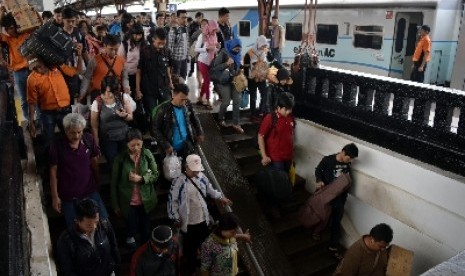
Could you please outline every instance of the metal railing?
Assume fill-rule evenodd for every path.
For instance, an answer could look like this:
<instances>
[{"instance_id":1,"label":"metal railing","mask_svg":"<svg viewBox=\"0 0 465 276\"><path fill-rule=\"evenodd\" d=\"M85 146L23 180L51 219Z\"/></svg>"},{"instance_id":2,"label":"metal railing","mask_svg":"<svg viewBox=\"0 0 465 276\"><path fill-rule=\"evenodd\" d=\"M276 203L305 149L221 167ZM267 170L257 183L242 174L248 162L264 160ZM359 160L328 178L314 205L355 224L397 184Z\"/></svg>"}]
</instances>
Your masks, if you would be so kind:
<instances>
[{"instance_id":1,"label":"metal railing","mask_svg":"<svg viewBox=\"0 0 465 276\"><path fill-rule=\"evenodd\" d=\"M324 67L320 68L307 69L305 73L293 74L295 84L292 90L296 97L296 105L293 112L297 117L311 120L315 122L403 154L452 172L465 175L465 92L458 90L368 74L345 70Z\"/></svg>"},{"instance_id":2,"label":"metal railing","mask_svg":"<svg viewBox=\"0 0 465 276\"><path fill-rule=\"evenodd\" d=\"M200 145L198 145L197 148L201 157L203 165L208 173L209 177L209 179L215 188L219 191L224 195L224 194L215 175L212 170ZM251 247L249 243L245 243L245 247L247 251L247 255L248 255L252 263L257 274L257 275L261 276L265 276L265 275L256 257L253 252ZM233 212L231 206L227 205L225 207L226 212ZM242 234L244 233L241 227L239 225L238 232L238 233Z\"/></svg>"}]
</instances>

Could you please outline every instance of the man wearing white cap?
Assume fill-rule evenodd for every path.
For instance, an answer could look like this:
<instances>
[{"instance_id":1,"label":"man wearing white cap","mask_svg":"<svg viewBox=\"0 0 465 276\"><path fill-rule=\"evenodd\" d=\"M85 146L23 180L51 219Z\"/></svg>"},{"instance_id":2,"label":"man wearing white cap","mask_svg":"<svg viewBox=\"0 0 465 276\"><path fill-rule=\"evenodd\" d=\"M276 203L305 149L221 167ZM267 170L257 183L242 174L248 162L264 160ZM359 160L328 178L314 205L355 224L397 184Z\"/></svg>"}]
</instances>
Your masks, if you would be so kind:
<instances>
[{"instance_id":1,"label":"man wearing white cap","mask_svg":"<svg viewBox=\"0 0 465 276\"><path fill-rule=\"evenodd\" d=\"M184 259L187 264L187 275L192 275L195 271L197 258L196 253L202 243L209 234L208 226L211 222L206 200L207 197L213 198L223 205L231 205L232 202L218 191L214 189L205 174L203 173L204 169L199 155L191 154L186 159L185 173L174 180L170 191L168 206L168 216L175 221L175 225L180 228L183 238L183 251Z\"/></svg>"}]
</instances>

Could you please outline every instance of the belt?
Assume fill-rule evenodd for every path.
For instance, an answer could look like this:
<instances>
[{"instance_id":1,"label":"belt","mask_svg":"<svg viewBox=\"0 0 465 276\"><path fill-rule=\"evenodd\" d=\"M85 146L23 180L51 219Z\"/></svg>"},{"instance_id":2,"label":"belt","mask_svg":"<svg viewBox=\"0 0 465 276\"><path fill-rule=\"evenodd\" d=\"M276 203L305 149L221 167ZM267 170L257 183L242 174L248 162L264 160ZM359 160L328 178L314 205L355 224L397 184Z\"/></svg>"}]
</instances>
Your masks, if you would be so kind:
<instances>
[{"instance_id":1,"label":"belt","mask_svg":"<svg viewBox=\"0 0 465 276\"><path fill-rule=\"evenodd\" d=\"M68 111L71 112L71 106L65 106L67 107L63 107L52 110L41 110L42 113L53 113L68 112Z\"/></svg>"}]
</instances>

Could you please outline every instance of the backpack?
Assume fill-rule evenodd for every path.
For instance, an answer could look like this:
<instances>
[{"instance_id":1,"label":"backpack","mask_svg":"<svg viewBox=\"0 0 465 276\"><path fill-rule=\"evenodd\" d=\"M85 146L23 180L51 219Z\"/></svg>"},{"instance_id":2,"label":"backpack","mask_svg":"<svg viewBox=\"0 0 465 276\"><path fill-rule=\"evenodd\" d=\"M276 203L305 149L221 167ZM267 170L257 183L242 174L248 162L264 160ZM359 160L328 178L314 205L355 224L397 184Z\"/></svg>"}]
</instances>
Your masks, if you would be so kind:
<instances>
[{"instance_id":1,"label":"backpack","mask_svg":"<svg viewBox=\"0 0 465 276\"><path fill-rule=\"evenodd\" d=\"M227 61L225 60L224 59L225 54L218 54L214 58L209 70L210 79L215 83L220 84L227 84L231 82L232 78L230 71L228 68L221 70L218 69L219 65ZM216 59L221 59L219 58L223 59L220 61Z\"/></svg>"}]
</instances>

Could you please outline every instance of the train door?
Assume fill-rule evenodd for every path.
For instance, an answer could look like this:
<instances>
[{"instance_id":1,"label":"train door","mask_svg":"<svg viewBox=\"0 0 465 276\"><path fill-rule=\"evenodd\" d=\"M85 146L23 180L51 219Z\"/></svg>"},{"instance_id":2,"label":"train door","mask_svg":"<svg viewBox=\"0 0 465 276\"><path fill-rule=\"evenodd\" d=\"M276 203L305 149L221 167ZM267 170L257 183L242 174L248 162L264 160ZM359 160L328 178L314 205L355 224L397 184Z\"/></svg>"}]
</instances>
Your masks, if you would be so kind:
<instances>
[{"instance_id":1,"label":"train door","mask_svg":"<svg viewBox=\"0 0 465 276\"><path fill-rule=\"evenodd\" d=\"M396 14L396 21L393 42L389 75L391 77L409 79L411 70L412 58L415 48L415 44L417 36L417 26L421 26L422 22L422 13L416 12L409 13L405 12L400 12Z\"/></svg>"}]
</instances>

